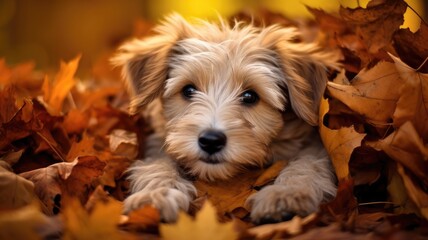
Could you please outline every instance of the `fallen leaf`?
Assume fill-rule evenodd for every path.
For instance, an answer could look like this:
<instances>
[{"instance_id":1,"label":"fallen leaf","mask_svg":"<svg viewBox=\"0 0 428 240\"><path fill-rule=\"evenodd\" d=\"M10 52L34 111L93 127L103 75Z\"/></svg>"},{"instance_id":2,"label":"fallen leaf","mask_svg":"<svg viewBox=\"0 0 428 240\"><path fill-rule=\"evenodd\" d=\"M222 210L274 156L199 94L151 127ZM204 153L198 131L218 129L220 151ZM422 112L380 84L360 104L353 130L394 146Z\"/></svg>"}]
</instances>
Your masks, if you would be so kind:
<instances>
[{"instance_id":1,"label":"fallen leaf","mask_svg":"<svg viewBox=\"0 0 428 240\"><path fill-rule=\"evenodd\" d=\"M25 206L37 199L37 197L34 192L34 184L26 179L14 173L7 168L0 166L0 209L13 209ZM6 162L0 161L0 162L4 163ZM8 167L8 164L4 165Z\"/></svg>"},{"instance_id":2,"label":"fallen leaf","mask_svg":"<svg viewBox=\"0 0 428 240\"><path fill-rule=\"evenodd\" d=\"M44 239L42 235L38 232L44 225L48 224L49 220L40 210L40 209L36 203L32 203L20 208L15 210L0 211L0 239L30 239L34 240L39 239Z\"/></svg>"},{"instance_id":3,"label":"fallen leaf","mask_svg":"<svg viewBox=\"0 0 428 240\"><path fill-rule=\"evenodd\" d=\"M160 215L158 210L152 206L147 205L143 206L143 207L130 212L122 222L121 220L120 227L123 229L135 231L142 231L157 232L158 227L160 223Z\"/></svg>"},{"instance_id":4,"label":"fallen leaf","mask_svg":"<svg viewBox=\"0 0 428 240\"><path fill-rule=\"evenodd\" d=\"M98 203L91 212L87 212L82 206L79 200L75 198L72 198L67 201L63 211L62 217L64 222L64 232L63 239L67 240L84 239L103 239L110 240L124 239L124 234L119 231L118 226L122 210L122 204L119 202L111 199L107 203L101 202Z\"/></svg>"},{"instance_id":5,"label":"fallen leaf","mask_svg":"<svg viewBox=\"0 0 428 240\"><path fill-rule=\"evenodd\" d=\"M208 200L202 208L196 215L195 219L193 219L189 216L182 212L179 214L179 218L175 224L160 224L160 234L163 239L168 240L186 240L190 239L221 240L230 240L238 238L238 233L234 231L234 226L233 222L225 223L220 223L217 219L217 215L216 210L212 204Z\"/></svg>"},{"instance_id":6,"label":"fallen leaf","mask_svg":"<svg viewBox=\"0 0 428 240\"><path fill-rule=\"evenodd\" d=\"M207 182L200 180L193 183L198 191L198 197L201 198L208 199L213 206L217 209L221 220L228 220L232 215L236 216L233 214L238 208L240 212L239 217L243 217L250 212L245 203L248 197L255 193L263 187L273 182L282 169L286 166L287 161L276 161L273 165L266 169L249 171L236 176L232 179L228 181L223 181Z\"/></svg>"},{"instance_id":7,"label":"fallen leaf","mask_svg":"<svg viewBox=\"0 0 428 240\"><path fill-rule=\"evenodd\" d=\"M64 129L65 129L67 133L81 133L86 129L88 128L89 122L89 114L86 112L79 109L70 109L72 110L68 111L64 119L63 123Z\"/></svg>"},{"instance_id":8,"label":"fallen leaf","mask_svg":"<svg viewBox=\"0 0 428 240\"><path fill-rule=\"evenodd\" d=\"M350 177L349 167L349 163L351 155L355 148L361 146L361 143L366 134L363 134L356 132L353 126L349 127L340 128L339 130L333 130L326 127L323 123L323 119L325 115L329 110L328 100L322 99L320 107L320 124L319 122L320 130L320 135L324 145L332 161L337 176L339 180L344 180Z\"/></svg>"},{"instance_id":9,"label":"fallen leaf","mask_svg":"<svg viewBox=\"0 0 428 240\"><path fill-rule=\"evenodd\" d=\"M71 162L66 162L54 164L44 168L22 173L19 175L33 182L35 186L35 192L40 199L47 208L47 214L56 214L60 211L62 195L75 196L79 198L82 202L86 202L89 196L91 189L91 184L97 177L101 175L105 164L97 159L96 157L80 157Z\"/></svg>"},{"instance_id":10,"label":"fallen leaf","mask_svg":"<svg viewBox=\"0 0 428 240\"><path fill-rule=\"evenodd\" d=\"M353 9L341 7L339 11L342 18L350 24L355 26L357 34L362 38L368 47L370 53L376 53L382 48L390 44L394 32L397 31L404 21L404 17L403 16L407 8L407 4L403 1L399 0L388 0L381 3L373 4L375 3L370 2L365 9L360 7Z\"/></svg>"},{"instance_id":11,"label":"fallen leaf","mask_svg":"<svg viewBox=\"0 0 428 240\"><path fill-rule=\"evenodd\" d=\"M115 186L116 188L116 181L123 177L123 176L125 172L130 166L134 160L129 159L129 158L118 156L111 156L105 161L106 165L102 174L99 179L100 184L114 188Z\"/></svg>"},{"instance_id":12,"label":"fallen leaf","mask_svg":"<svg viewBox=\"0 0 428 240\"><path fill-rule=\"evenodd\" d=\"M400 96L398 100L396 109L393 116L393 122L395 127L398 127L402 125L407 121L411 121L419 134L425 142L428 142L428 74L423 74L405 64L398 58L392 55L390 55L394 62L399 75L403 80L403 84L399 86Z\"/></svg>"},{"instance_id":13,"label":"fallen leaf","mask_svg":"<svg viewBox=\"0 0 428 240\"><path fill-rule=\"evenodd\" d=\"M256 239L280 239L286 236L288 237L296 235L301 234L304 226L314 221L317 216L314 212L313 214L309 215L306 217L302 218L296 215L292 220L275 224L269 224L258 226L248 229L248 234Z\"/></svg>"},{"instance_id":14,"label":"fallen leaf","mask_svg":"<svg viewBox=\"0 0 428 240\"><path fill-rule=\"evenodd\" d=\"M399 86L403 85L403 81L399 76L393 63L385 62L380 62L371 69L364 69L352 80L350 85L340 84L332 82L328 82L327 87L328 95L339 100L356 113L364 117L365 121L377 127L387 127L391 124L391 120L396 107L397 102L400 96ZM344 74L338 76L344 78ZM342 81L347 81L346 79Z\"/></svg>"},{"instance_id":15,"label":"fallen leaf","mask_svg":"<svg viewBox=\"0 0 428 240\"><path fill-rule=\"evenodd\" d=\"M137 157L138 153L138 142L136 133L120 129L115 129L108 135L109 141L110 151L115 154L118 155L126 157L130 159L134 159Z\"/></svg>"},{"instance_id":16,"label":"fallen leaf","mask_svg":"<svg viewBox=\"0 0 428 240\"><path fill-rule=\"evenodd\" d=\"M60 69L52 83L50 83L48 78L46 77L43 84L44 100L48 106L48 111L53 115L58 115L62 110L63 102L65 98L76 83L74 76L78 66L81 57L80 55L67 63L61 61L60 65Z\"/></svg>"},{"instance_id":17,"label":"fallen leaf","mask_svg":"<svg viewBox=\"0 0 428 240\"><path fill-rule=\"evenodd\" d=\"M76 157L83 156L95 156L97 155L97 151L94 147L95 143L95 138L91 136L86 133L83 133L83 134L80 141L78 143L76 138L72 142L71 147L66 157L67 161L73 161Z\"/></svg>"}]
</instances>

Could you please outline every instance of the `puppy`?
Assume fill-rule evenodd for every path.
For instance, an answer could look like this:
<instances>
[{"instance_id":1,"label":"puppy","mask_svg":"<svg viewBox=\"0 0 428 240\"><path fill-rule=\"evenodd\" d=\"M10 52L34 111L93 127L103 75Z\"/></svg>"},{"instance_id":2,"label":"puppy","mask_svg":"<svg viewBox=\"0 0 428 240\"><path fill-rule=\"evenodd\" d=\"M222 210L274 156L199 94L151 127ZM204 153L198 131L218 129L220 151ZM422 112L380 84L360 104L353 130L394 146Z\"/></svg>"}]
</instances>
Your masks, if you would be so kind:
<instances>
[{"instance_id":1,"label":"puppy","mask_svg":"<svg viewBox=\"0 0 428 240\"><path fill-rule=\"evenodd\" d=\"M123 75L131 96L130 113L142 112L152 125L155 131L148 140L144 159L135 162L130 169L131 195L124 201L125 213L149 203L156 207L165 221L175 221L180 210L187 211L190 203L196 196L197 191L188 176L210 181L231 179L238 173L250 167L262 167L275 161L288 160L288 165L281 172L273 184L264 188L249 198L247 202L251 209L251 218L256 224L286 220L295 214L305 216L317 210L320 203L333 197L336 192L335 178L329 159L317 133L319 103L325 87L327 78L327 68L338 69L337 54L322 51L317 45L297 42L298 34L296 29L273 26L261 28L237 22L233 27L221 20L217 23L201 21L191 24L177 14L173 14L157 27L155 35L142 40L137 39L124 44L112 61L123 68Z\"/></svg>"}]
</instances>

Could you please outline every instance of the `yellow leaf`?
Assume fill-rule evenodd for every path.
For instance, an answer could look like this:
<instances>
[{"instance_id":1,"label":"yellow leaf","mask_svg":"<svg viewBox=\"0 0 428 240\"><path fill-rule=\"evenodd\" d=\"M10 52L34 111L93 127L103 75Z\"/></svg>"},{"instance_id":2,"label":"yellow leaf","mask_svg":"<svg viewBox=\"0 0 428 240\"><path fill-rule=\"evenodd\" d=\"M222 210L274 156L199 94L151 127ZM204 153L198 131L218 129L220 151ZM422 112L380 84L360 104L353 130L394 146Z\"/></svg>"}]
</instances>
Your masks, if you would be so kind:
<instances>
[{"instance_id":1,"label":"yellow leaf","mask_svg":"<svg viewBox=\"0 0 428 240\"><path fill-rule=\"evenodd\" d=\"M361 141L367 135L356 132L353 126L349 127L344 127L340 129L336 130L329 129L322 122L325 114L329 111L329 105L327 99L322 99L320 107L320 122L319 122L321 138L326 149L332 161L334 167L336 171L336 174L339 180L347 179L349 176L349 166L348 166L351 154L356 147L361 146Z\"/></svg>"},{"instance_id":2,"label":"yellow leaf","mask_svg":"<svg viewBox=\"0 0 428 240\"><path fill-rule=\"evenodd\" d=\"M32 239L30 240L42 239L42 237L37 234L36 230L41 228L48 223L48 219L45 215L41 213L39 206L35 203L33 203L21 208L14 210L4 211L0 212L0 239Z\"/></svg>"},{"instance_id":3,"label":"yellow leaf","mask_svg":"<svg viewBox=\"0 0 428 240\"><path fill-rule=\"evenodd\" d=\"M202 208L201 211L196 214L196 218L194 220L189 216L182 212L179 216L177 223L173 224L160 224L160 233L162 238L166 240L186 240L193 239L216 240L229 240L238 238L238 233L234 230L234 226L233 222L225 223L220 223L217 218L217 214L215 209L212 204L207 201Z\"/></svg>"},{"instance_id":4,"label":"yellow leaf","mask_svg":"<svg viewBox=\"0 0 428 240\"><path fill-rule=\"evenodd\" d=\"M68 201L64 208L62 217L64 222L64 240L91 239L100 239L107 240L124 239L117 227L120 220L122 209L122 204L119 202L111 199L107 202L98 202L91 213L89 213L83 208L78 199L74 198Z\"/></svg>"},{"instance_id":5,"label":"yellow leaf","mask_svg":"<svg viewBox=\"0 0 428 240\"><path fill-rule=\"evenodd\" d=\"M48 78L45 78L43 85L44 97L45 102L47 103L49 112L53 115L57 115L62 111L63 102L65 98L76 83L74 76L78 66L81 56L79 55L74 59L67 63L61 62L60 69L51 85L49 82Z\"/></svg>"}]
</instances>

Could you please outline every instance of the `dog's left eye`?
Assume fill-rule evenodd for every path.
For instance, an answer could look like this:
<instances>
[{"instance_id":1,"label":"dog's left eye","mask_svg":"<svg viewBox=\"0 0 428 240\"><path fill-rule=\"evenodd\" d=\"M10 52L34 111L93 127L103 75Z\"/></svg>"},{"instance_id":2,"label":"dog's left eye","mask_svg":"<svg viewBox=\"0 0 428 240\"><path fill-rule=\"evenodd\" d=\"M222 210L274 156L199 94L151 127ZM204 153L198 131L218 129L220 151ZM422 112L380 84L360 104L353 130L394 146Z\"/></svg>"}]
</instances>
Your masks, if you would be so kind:
<instances>
[{"instance_id":1,"label":"dog's left eye","mask_svg":"<svg viewBox=\"0 0 428 240\"><path fill-rule=\"evenodd\" d=\"M182 93L185 98L190 99L196 91L197 91L195 86L190 84L184 87L183 86Z\"/></svg>"},{"instance_id":2,"label":"dog's left eye","mask_svg":"<svg viewBox=\"0 0 428 240\"><path fill-rule=\"evenodd\" d=\"M258 102L259 98L259 97L255 91L251 90L246 90L248 91L243 92L241 96L242 100L241 101L246 104L248 105L252 105Z\"/></svg>"}]
</instances>

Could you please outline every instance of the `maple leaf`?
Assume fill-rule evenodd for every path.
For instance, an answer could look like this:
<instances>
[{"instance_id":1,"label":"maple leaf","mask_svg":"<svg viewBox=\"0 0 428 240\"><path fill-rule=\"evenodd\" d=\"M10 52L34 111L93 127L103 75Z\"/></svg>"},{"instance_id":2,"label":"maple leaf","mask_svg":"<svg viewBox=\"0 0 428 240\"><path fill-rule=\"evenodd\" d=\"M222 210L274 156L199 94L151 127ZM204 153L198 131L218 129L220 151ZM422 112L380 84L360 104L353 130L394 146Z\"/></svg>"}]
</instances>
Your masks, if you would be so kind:
<instances>
[{"instance_id":1,"label":"maple leaf","mask_svg":"<svg viewBox=\"0 0 428 240\"><path fill-rule=\"evenodd\" d=\"M331 159L336 172L336 174L339 180L343 180L350 177L349 168L349 163L350 157L352 153L356 147L361 146L361 143L366 134L363 134L356 132L353 126L349 127L344 127L337 130L333 130L326 127L322 122L325 115L329 110L328 100L322 99L320 106L320 124L319 122L320 130L320 135L324 145Z\"/></svg>"},{"instance_id":2,"label":"maple leaf","mask_svg":"<svg viewBox=\"0 0 428 240\"><path fill-rule=\"evenodd\" d=\"M0 239L39 239L43 239L42 234L38 232L44 228L49 223L49 219L45 215L41 213L39 206L35 202L24 207L14 210L0 211Z\"/></svg>"},{"instance_id":3,"label":"maple leaf","mask_svg":"<svg viewBox=\"0 0 428 240\"><path fill-rule=\"evenodd\" d=\"M115 154L127 157L130 159L134 159L137 157L138 151L138 142L136 133L135 133L120 129L116 129L111 132L108 136L109 140L110 151Z\"/></svg>"},{"instance_id":4,"label":"maple leaf","mask_svg":"<svg viewBox=\"0 0 428 240\"><path fill-rule=\"evenodd\" d=\"M65 117L63 122L63 126L66 132L70 134L71 133L82 133L83 131L84 130L88 128L90 118L88 113L79 109L70 109L72 110L68 111Z\"/></svg>"},{"instance_id":5,"label":"maple leaf","mask_svg":"<svg viewBox=\"0 0 428 240\"><path fill-rule=\"evenodd\" d=\"M61 61L60 65L60 69L52 83L51 83L46 75L43 85L43 90L44 94L43 98L49 107L48 106L48 111L53 115L57 115L61 112L64 99L68 95L70 91L76 83L74 76L78 66L81 56L79 55L74 59L67 63Z\"/></svg>"},{"instance_id":6,"label":"maple leaf","mask_svg":"<svg viewBox=\"0 0 428 240\"><path fill-rule=\"evenodd\" d=\"M96 157L78 157L72 162L66 162L53 164L45 168L38 169L22 173L19 175L33 182L35 186L35 191L43 203L47 208L48 214L57 214L61 205L61 199L63 194L70 196L77 196L82 202L86 202L89 196L91 189L91 184L97 177L101 175L105 164L97 159Z\"/></svg>"},{"instance_id":7,"label":"maple leaf","mask_svg":"<svg viewBox=\"0 0 428 240\"><path fill-rule=\"evenodd\" d=\"M122 210L122 204L119 202L111 199L107 202L99 202L96 204L91 212L87 212L82 206L79 200L75 198L67 199L62 215L64 223L64 234L63 239L67 240L82 239L109 239L113 240L125 238L124 234L119 231L117 227L119 223Z\"/></svg>"},{"instance_id":8,"label":"maple leaf","mask_svg":"<svg viewBox=\"0 0 428 240\"><path fill-rule=\"evenodd\" d=\"M121 228L129 230L138 231L149 231L156 232L160 222L160 215L158 210L152 206L146 205L138 209L132 211L122 220L120 224Z\"/></svg>"},{"instance_id":9,"label":"maple leaf","mask_svg":"<svg viewBox=\"0 0 428 240\"><path fill-rule=\"evenodd\" d=\"M386 1L374 1L369 3L366 9L360 8L353 9L340 7L340 13L343 19L349 23L355 26L357 34L366 42L370 53L376 53L382 48L390 44L390 42L395 31L397 31L404 21L404 17L403 16L407 8L407 4L401 0L390 0Z\"/></svg>"},{"instance_id":10,"label":"maple leaf","mask_svg":"<svg viewBox=\"0 0 428 240\"><path fill-rule=\"evenodd\" d=\"M217 214L215 209L211 203L207 201L202 208L196 215L195 219L193 219L189 216L182 212L179 214L179 218L175 224L160 224L160 234L163 239L168 240L186 240L190 239L221 240L228 240L237 239L239 235L235 231L233 222L225 223L220 223L217 219Z\"/></svg>"},{"instance_id":11,"label":"maple leaf","mask_svg":"<svg viewBox=\"0 0 428 240\"><path fill-rule=\"evenodd\" d=\"M396 109L393 116L393 121L395 128L400 126L407 121L411 121L419 134L423 138L424 142L428 142L428 74L423 74L405 64L397 57L390 55L394 62L399 75L404 83L399 87L400 97L398 100Z\"/></svg>"}]
</instances>

